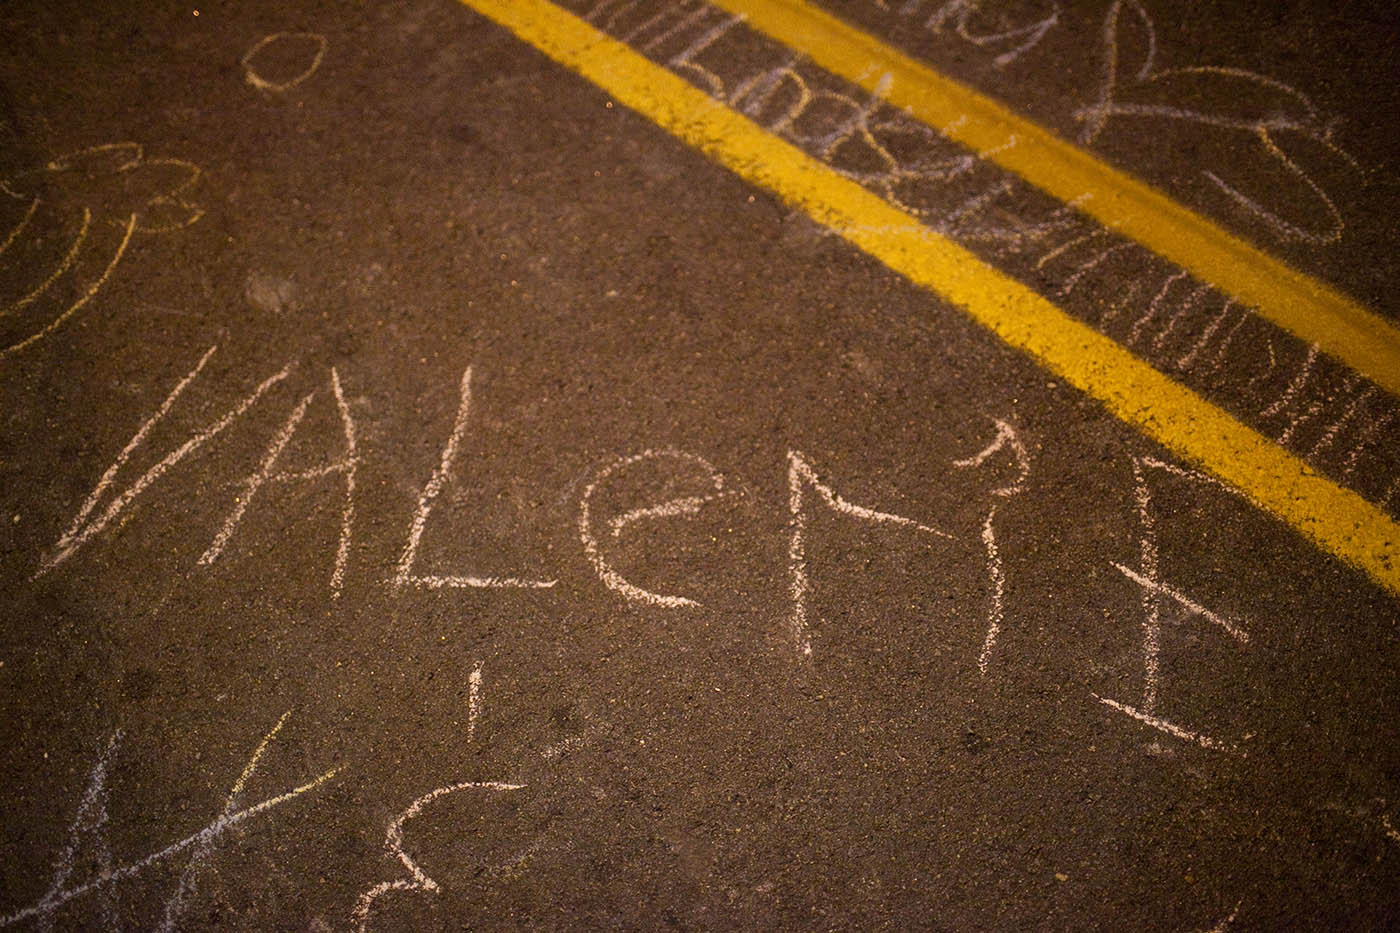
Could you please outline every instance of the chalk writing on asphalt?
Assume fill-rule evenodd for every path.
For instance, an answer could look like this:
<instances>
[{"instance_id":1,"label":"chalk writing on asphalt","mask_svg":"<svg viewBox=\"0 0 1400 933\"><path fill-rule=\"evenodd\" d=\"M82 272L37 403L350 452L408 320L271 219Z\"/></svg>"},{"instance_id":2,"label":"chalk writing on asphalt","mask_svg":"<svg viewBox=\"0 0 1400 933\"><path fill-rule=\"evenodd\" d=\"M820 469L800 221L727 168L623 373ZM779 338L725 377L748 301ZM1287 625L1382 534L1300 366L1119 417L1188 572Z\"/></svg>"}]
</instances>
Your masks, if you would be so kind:
<instances>
[{"instance_id":1,"label":"chalk writing on asphalt","mask_svg":"<svg viewBox=\"0 0 1400 933\"><path fill-rule=\"evenodd\" d=\"M759 55L742 18L697 0L579 0L570 4L584 18L689 80L712 96L918 219L913 235L940 234L994 255L1074 313L1168 374L1177 374L1197 389L1240 378L1250 394L1285 371L1307 381L1311 349L1266 327L1252 311L1076 210L1086 196L1063 203L1038 196L1029 184L997 167L988 157L1018 145L1014 134L980 152L971 152L942 133L968 118L957 117L946 127L928 127L881 100L827 75L801 56L776 46ZM1255 150L1274 174L1275 203L1228 180L1229 165L1201 168L1212 188L1280 239L1330 244L1342 236L1344 222L1311 166L1295 148L1352 172L1356 163L1333 138L1333 123L1303 93L1266 75L1212 66L1159 67L1156 28L1147 7L1137 0L1114 0L1085 56L1098 69L1094 94L1076 111L1087 143L1128 126L1154 121L1234 138ZM1311 432L1273 415L1277 397L1248 398L1236 415L1320 470L1357 482L1359 461L1370 465L1363 483L1365 497L1391 510L1400 492L1392 464L1376 454L1384 425L1400 415L1400 403L1359 377L1314 394L1296 420ZM1066 28L1057 8L967 1L891 3L885 11L961 36L1026 36L1016 64L1033 67L1048 30ZM1224 86L1228 110L1218 112L1185 105L1208 83ZM1258 373L1255 360L1267 357L1267 371Z\"/></svg>"},{"instance_id":2,"label":"chalk writing on asphalt","mask_svg":"<svg viewBox=\"0 0 1400 933\"><path fill-rule=\"evenodd\" d=\"M253 471L232 482L227 506L215 495L212 506L229 510L209 515L213 541L191 563L215 573L240 540L237 532L250 509L268 508L278 486L303 482L332 496L340 526L334 549L325 556L329 597L339 599L348 574L359 573L397 593L415 589L553 589L566 566L551 567L549 577L497 576L468 572L423 574L418 552L438 500L455 480L462 456L475 440L471 428L473 367L467 366L459 380L457 410L437 464L405 521L406 541L395 568L351 565L360 474L365 461L338 368L328 370L329 401L340 424L339 437L324 430L311 440L312 465L280 466L289 444L319 396L317 389L294 396ZM936 516L916 518L855 501L841 488L852 479L827 476L816 456L790 449L785 462L787 502L769 506L786 529L788 619L783 623L798 659L814 659L813 628L818 622L823 569L812 565L809 542L825 526L815 521L820 512L886 529L881 538L890 548L981 547L986 578L985 632L974 664L985 678L1007 619L1007 595L1018 569L1004 558L1001 510L1013 497L1044 495L1032 491L1029 447L1018 428L1005 418L990 418L982 446L947 467L976 480L985 503L977 529L941 524ZM662 591L633 582L610 554L624 535L663 539L675 524L697 516L746 487L699 453L666 447L613 457L592 470L577 496L578 571L584 569L610 597L660 612L701 608L679 580ZM232 405L164 453L146 450L148 437L198 381L218 348L210 347L110 463L55 544L40 558L36 579L55 572L100 538L114 534L139 500L158 505L164 479L224 433L233 431L258 408L275 408L296 366L290 362L242 390ZM1202 605L1175 587L1159 562L1150 476L1174 476L1228 490L1210 477L1152 458L1133 459L1135 486L1130 508L1141 532L1138 562L1111 565L1142 591L1144 691L1139 701L1099 696L1101 702L1154 727L1210 748L1224 747L1221 742L1170 722L1159 713L1157 673L1163 615L1168 607L1218 626L1242 646L1249 642L1246 625ZM666 475L666 493L641 499L635 490L618 495L629 473L644 468ZM199 460L212 487L218 488L218 464ZM154 462L139 473L133 462L139 458ZM1014 471L1009 477L990 463L1004 463Z\"/></svg>"},{"instance_id":3,"label":"chalk writing on asphalt","mask_svg":"<svg viewBox=\"0 0 1400 933\"><path fill-rule=\"evenodd\" d=\"M118 864L107 840L109 774L124 735L119 729L108 738L89 774L88 783L67 834L67 840L55 862L48 890L39 901L0 917L0 926L9 926L31 918L50 923L70 903L90 896L98 901L103 926L112 929L120 927L111 898L112 888L141 877L147 870L176 858L184 858L187 865L165 904L160 930L176 929L186 905L196 887L199 874L221 840L237 826L280 807L329 782L340 772L332 768L304 783L250 805L242 803L246 787L255 774L266 749L286 723L289 713L283 715L257 746L240 774L231 787L219 815L199 830L139 858ZM72 877L78 864L95 866L92 877Z\"/></svg>"}]
</instances>

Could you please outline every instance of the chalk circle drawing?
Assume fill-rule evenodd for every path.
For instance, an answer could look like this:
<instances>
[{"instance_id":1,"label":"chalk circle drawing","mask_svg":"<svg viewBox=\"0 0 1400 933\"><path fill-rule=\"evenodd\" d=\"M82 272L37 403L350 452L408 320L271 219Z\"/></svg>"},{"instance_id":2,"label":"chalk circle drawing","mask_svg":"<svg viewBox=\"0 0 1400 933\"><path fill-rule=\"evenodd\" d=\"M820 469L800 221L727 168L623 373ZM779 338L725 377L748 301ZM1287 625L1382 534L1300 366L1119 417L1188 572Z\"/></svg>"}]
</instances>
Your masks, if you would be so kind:
<instances>
[{"instance_id":1,"label":"chalk circle drawing","mask_svg":"<svg viewBox=\"0 0 1400 933\"><path fill-rule=\"evenodd\" d=\"M1309 191L1317 221L1311 228L1294 223L1206 168L1200 174L1235 205L1268 228L1279 240L1324 245L1339 241L1345 228L1341 213L1326 192L1302 166L1281 147L1280 140L1288 140L1295 151L1305 147L1359 172L1359 165L1334 141L1335 123L1326 119L1310 99L1294 88L1268 76L1233 67L1201 66L1158 68L1155 23L1141 0L1115 0L1106 14L1102 31L1103 73L1096 101L1074 113L1081 125L1080 143L1093 144L1111 120L1126 118L1178 121L1245 135L1292 186L1272 183L1280 203L1292 205L1302 190ZM1197 106L1182 101L1211 101Z\"/></svg>"},{"instance_id":2,"label":"chalk circle drawing","mask_svg":"<svg viewBox=\"0 0 1400 933\"><path fill-rule=\"evenodd\" d=\"M175 929L195 890L198 875L220 839L237 826L308 793L333 779L341 769L331 769L300 785L246 807L239 803L263 756L291 714L286 712L262 739L228 793L218 816L198 831L134 861L115 866L107 836L109 772L124 734L119 729L110 736L89 775L88 783L53 869L49 889L37 902L0 918L0 928L34 918L44 927L53 927L55 914L71 902L93 893L98 899L103 922L91 926L104 929L121 928L111 892L115 885L134 879L152 867L185 854L187 863L164 908L160 931ZM69 883L76 866L92 864L96 869L88 880Z\"/></svg>"},{"instance_id":3,"label":"chalk circle drawing","mask_svg":"<svg viewBox=\"0 0 1400 933\"><path fill-rule=\"evenodd\" d=\"M319 69L328 47L327 39L322 34L307 32L280 32L266 36L253 45L240 60L246 83L261 91L276 93L288 91L306 80ZM272 70L295 69L275 80L265 75L255 62L262 59L262 68Z\"/></svg>"},{"instance_id":4,"label":"chalk circle drawing","mask_svg":"<svg viewBox=\"0 0 1400 933\"><path fill-rule=\"evenodd\" d=\"M142 144L118 141L82 149L0 179L0 193L22 205L7 232L0 234L0 269L17 269L13 276L20 281L16 294L0 295L0 358L19 352L53 332L96 297L127 254L136 234L168 234L192 225L205 214L189 197L202 175L199 165L173 157L147 157ZM42 257L43 244L51 239L66 244L59 258Z\"/></svg>"}]
</instances>

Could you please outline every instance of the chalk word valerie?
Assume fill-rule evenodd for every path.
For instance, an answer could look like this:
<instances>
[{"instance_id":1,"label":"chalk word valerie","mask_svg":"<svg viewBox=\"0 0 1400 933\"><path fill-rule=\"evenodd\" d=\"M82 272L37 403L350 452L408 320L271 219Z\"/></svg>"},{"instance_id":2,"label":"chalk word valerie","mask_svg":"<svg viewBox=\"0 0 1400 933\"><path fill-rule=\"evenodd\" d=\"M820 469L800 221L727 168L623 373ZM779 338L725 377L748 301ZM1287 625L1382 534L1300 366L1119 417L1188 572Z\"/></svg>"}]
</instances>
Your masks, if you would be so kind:
<instances>
[{"instance_id":1,"label":"chalk word valerie","mask_svg":"<svg viewBox=\"0 0 1400 933\"><path fill-rule=\"evenodd\" d=\"M800 449L786 453L787 612L783 627L796 664L815 664L813 606L820 570L809 557L817 510L884 530L891 547L959 547L981 556L986 603L978 609L986 624L976 665L983 678L994 668L999 636L1006 624L1004 600L1008 578L1017 572L1002 561L1000 512L1006 501L1025 492L1033 467L1027 447L1010 421L992 419L990 437L981 450L948 464L952 471L983 469L982 514L979 528L948 527L851 501ZM622 539L657 523L694 517L719 501L742 494L742 488L700 455L668 446L615 456L597 466L579 487L575 533L583 560L608 594L647 611L690 612L702 605L694 595L643 586L627 575ZM1208 607L1169 580L1163 570L1156 534L1164 518L1153 505L1154 486L1169 478L1231 497L1238 494L1209 476L1150 457L1132 459L1135 488L1128 509L1135 505L1141 543L1136 563L1104 562L1141 591L1141 698L1093 695L1104 706L1154 731L1211 751L1243 754L1237 744L1165 717L1161 699L1162 623L1194 622L1218 628L1238 650L1249 647L1248 623ZM357 426L337 368L329 369L329 397L340 428L315 469L289 469L280 462L319 394L315 390L298 398L271 437L252 471L242 478L197 565L212 566L227 552L250 509L265 506L269 489L287 484L329 484L339 499L339 529L327 583L332 601L342 598L357 528L356 509L363 463ZM112 461L52 549L41 558L36 580L68 563L89 543L123 525L129 513L168 473L241 420L291 374L291 363L261 380L252 391L170 449L140 475L118 486L130 462L202 373L218 348L210 347ZM459 381L456 412L436 466L419 493L396 565L381 579L390 592L472 590L550 590L559 583L555 576L523 571L508 574L428 567L419 549L465 443L472 409L473 370L469 365ZM644 469L668 478L671 491L659 500L623 510L606 493L630 473Z\"/></svg>"}]
</instances>

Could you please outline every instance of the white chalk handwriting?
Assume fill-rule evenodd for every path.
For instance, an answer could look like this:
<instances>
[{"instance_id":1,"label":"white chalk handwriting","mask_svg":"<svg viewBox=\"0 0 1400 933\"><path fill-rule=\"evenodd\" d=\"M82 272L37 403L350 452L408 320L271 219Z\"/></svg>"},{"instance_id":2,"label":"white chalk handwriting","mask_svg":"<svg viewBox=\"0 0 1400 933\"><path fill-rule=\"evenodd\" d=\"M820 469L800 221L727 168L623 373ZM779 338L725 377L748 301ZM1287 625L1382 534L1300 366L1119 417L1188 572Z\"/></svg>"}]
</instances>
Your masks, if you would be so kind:
<instances>
[{"instance_id":1,"label":"white chalk handwriting","mask_svg":"<svg viewBox=\"0 0 1400 933\"><path fill-rule=\"evenodd\" d=\"M805 503L807 489L813 490L827 507L839 513L859 520L902 528L945 539L953 539L953 534L909 518L851 503L820 479L816 471L800 451L788 451L789 526L789 575L792 610L790 628L799 656L808 659L813 655L809 615L810 582L806 551L808 524Z\"/></svg>"},{"instance_id":2,"label":"white chalk handwriting","mask_svg":"<svg viewBox=\"0 0 1400 933\"><path fill-rule=\"evenodd\" d=\"M166 904L160 929L174 929L195 887L197 874L219 840L233 828L293 800L325 784L339 774L339 769L328 770L307 782L247 807L239 807L239 799L257 768L267 746L281 729L289 714L285 714L259 744L227 796L221 814L198 831L138 859L116 866L106 838L109 768L123 736L120 730L113 733L90 773L87 786L64 847L57 860L48 891L39 901L0 917L0 926L8 926L30 918L38 918L41 923L52 923L58 912L74 901L91 894L104 899L115 886L138 877L150 867L188 853L187 866ZM98 872L92 878L74 883L71 879L79 849L85 844L91 848ZM110 928L114 916L110 900L102 900L103 926Z\"/></svg>"},{"instance_id":3,"label":"white chalk handwriting","mask_svg":"<svg viewBox=\"0 0 1400 933\"><path fill-rule=\"evenodd\" d=\"M954 461L954 466L963 469L979 467L998 452L1008 449L1014 454L1017 472L1015 479L1007 485L992 490L993 501L985 517L982 528L982 540L987 553L987 571L991 588L987 630L977 664L982 676L986 676L991 655L1003 624L1006 578L997 544L995 521L998 510L1004 500L1024 492L1030 473L1030 458L1027 450L1016 431L1008 422L998 419L994 422L997 429L994 439L982 450L971 457Z\"/></svg>"},{"instance_id":4,"label":"white chalk handwriting","mask_svg":"<svg viewBox=\"0 0 1400 933\"><path fill-rule=\"evenodd\" d=\"M703 475L702 484L711 488L703 494L674 498L659 504L637 508L611 519L608 524L611 539L617 539L628 526L643 520L654 520L698 513L705 505L725 496L723 477L702 457L670 448L657 450L649 450L613 461L599 471L585 488L580 504L579 537L585 552L603 584L630 600L664 608L694 607L700 604L687 597L654 593L631 583L615 570L603 554L595 528L592 510L594 496L613 476L639 464L650 462L675 464L688 472Z\"/></svg>"},{"instance_id":5,"label":"white chalk handwriting","mask_svg":"<svg viewBox=\"0 0 1400 933\"><path fill-rule=\"evenodd\" d=\"M389 821L385 831L384 851L402 866L403 877L377 883L363 890L349 917L355 930L364 933L370 929L373 917L382 910L381 902L389 895L435 896L442 893L442 885L428 874L410 848L404 834L408 824L424 815L432 806L449 797L464 795L475 797L509 793L527 789L527 784L504 781L459 781L439 787L419 796ZM483 709L483 663L478 661L473 667L469 680L469 720L467 741L472 741ZM492 868L491 875L517 873L543 845L543 838L539 837L528 843L522 852L501 869ZM565 752L591 742L590 734L585 732L543 750L540 756L543 761L553 761Z\"/></svg>"},{"instance_id":6,"label":"white chalk handwriting","mask_svg":"<svg viewBox=\"0 0 1400 933\"><path fill-rule=\"evenodd\" d=\"M936 36L951 30L953 35L994 56L992 62L998 68L1006 67L1037 46L1060 21L1061 6L1054 0L1033 0L1029 4L997 0L906 0L893 7L890 0L873 0L877 7L906 19L923 18L922 27Z\"/></svg>"},{"instance_id":7,"label":"white chalk handwriting","mask_svg":"<svg viewBox=\"0 0 1400 933\"><path fill-rule=\"evenodd\" d=\"M472 367L468 366L464 372L460 384L458 409L450 435L442 451L439 465L423 489L393 583L397 591L409 586L432 589L449 588L470 588L537 589L554 587L558 581L513 577L466 575L422 575L414 573L420 542L433 506L450 474L466 433L471 400Z\"/></svg>"},{"instance_id":8,"label":"white chalk handwriting","mask_svg":"<svg viewBox=\"0 0 1400 933\"><path fill-rule=\"evenodd\" d=\"M1101 703L1164 734L1213 750L1240 753L1236 745L1210 736L1199 730L1184 727L1163 717L1159 711L1161 640L1164 608L1171 605L1183 614L1179 621L1201 618L1221 628L1240 646L1248 645L1250 638L1241 622L1209 609L1165 581L1162 574L1151 488L1147 480L1149 470L1159 471L1237 495L1234 489L1205 474L1176 466L1152 457L1137 457L1132 461L1140 531L1139 566L1135 569L1113 561L1111 565L1140 588L1143 614L1143 690L1141 700L1134 706L1093 693Z\"/></svg>"}]
</instances>

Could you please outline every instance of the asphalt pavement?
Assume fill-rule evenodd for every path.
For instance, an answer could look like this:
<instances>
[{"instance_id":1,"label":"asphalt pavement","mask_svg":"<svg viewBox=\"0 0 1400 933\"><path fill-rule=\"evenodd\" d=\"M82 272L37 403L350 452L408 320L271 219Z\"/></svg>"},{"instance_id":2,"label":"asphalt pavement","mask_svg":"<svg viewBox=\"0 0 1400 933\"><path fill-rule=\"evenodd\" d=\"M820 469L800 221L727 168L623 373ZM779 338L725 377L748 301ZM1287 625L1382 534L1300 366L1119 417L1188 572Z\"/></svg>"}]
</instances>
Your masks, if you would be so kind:
<instances>
[{"instance_id":1,"label":"asphalt pavement","mask_svg":"<svg viewBox=\"0 0 1400 933\"><path fill-rule=\"evenodd\" d=\"M1400 398L1395 393L1395 22L1382 4L831 0L819 8L874 41L846 75L762 26L757 2L408 0L382 4L9 3L0 14L0 462L0 926L22 929L1388 929L1400 921ZM1020 142L985 147L962 139L977 115L933 125L891 91L909 60L1014 113ZM1118 172L1151 186L1206 243L1179 256L1168 215L1106 219ZM1079 199L1059 195L1060 155L1014 162L1035 126L1065 142L1105 184ZM1362 336L1327 344L1331 318L1298 321L1295 302L1315 302Z\"/></svg>"}]
</instances>

